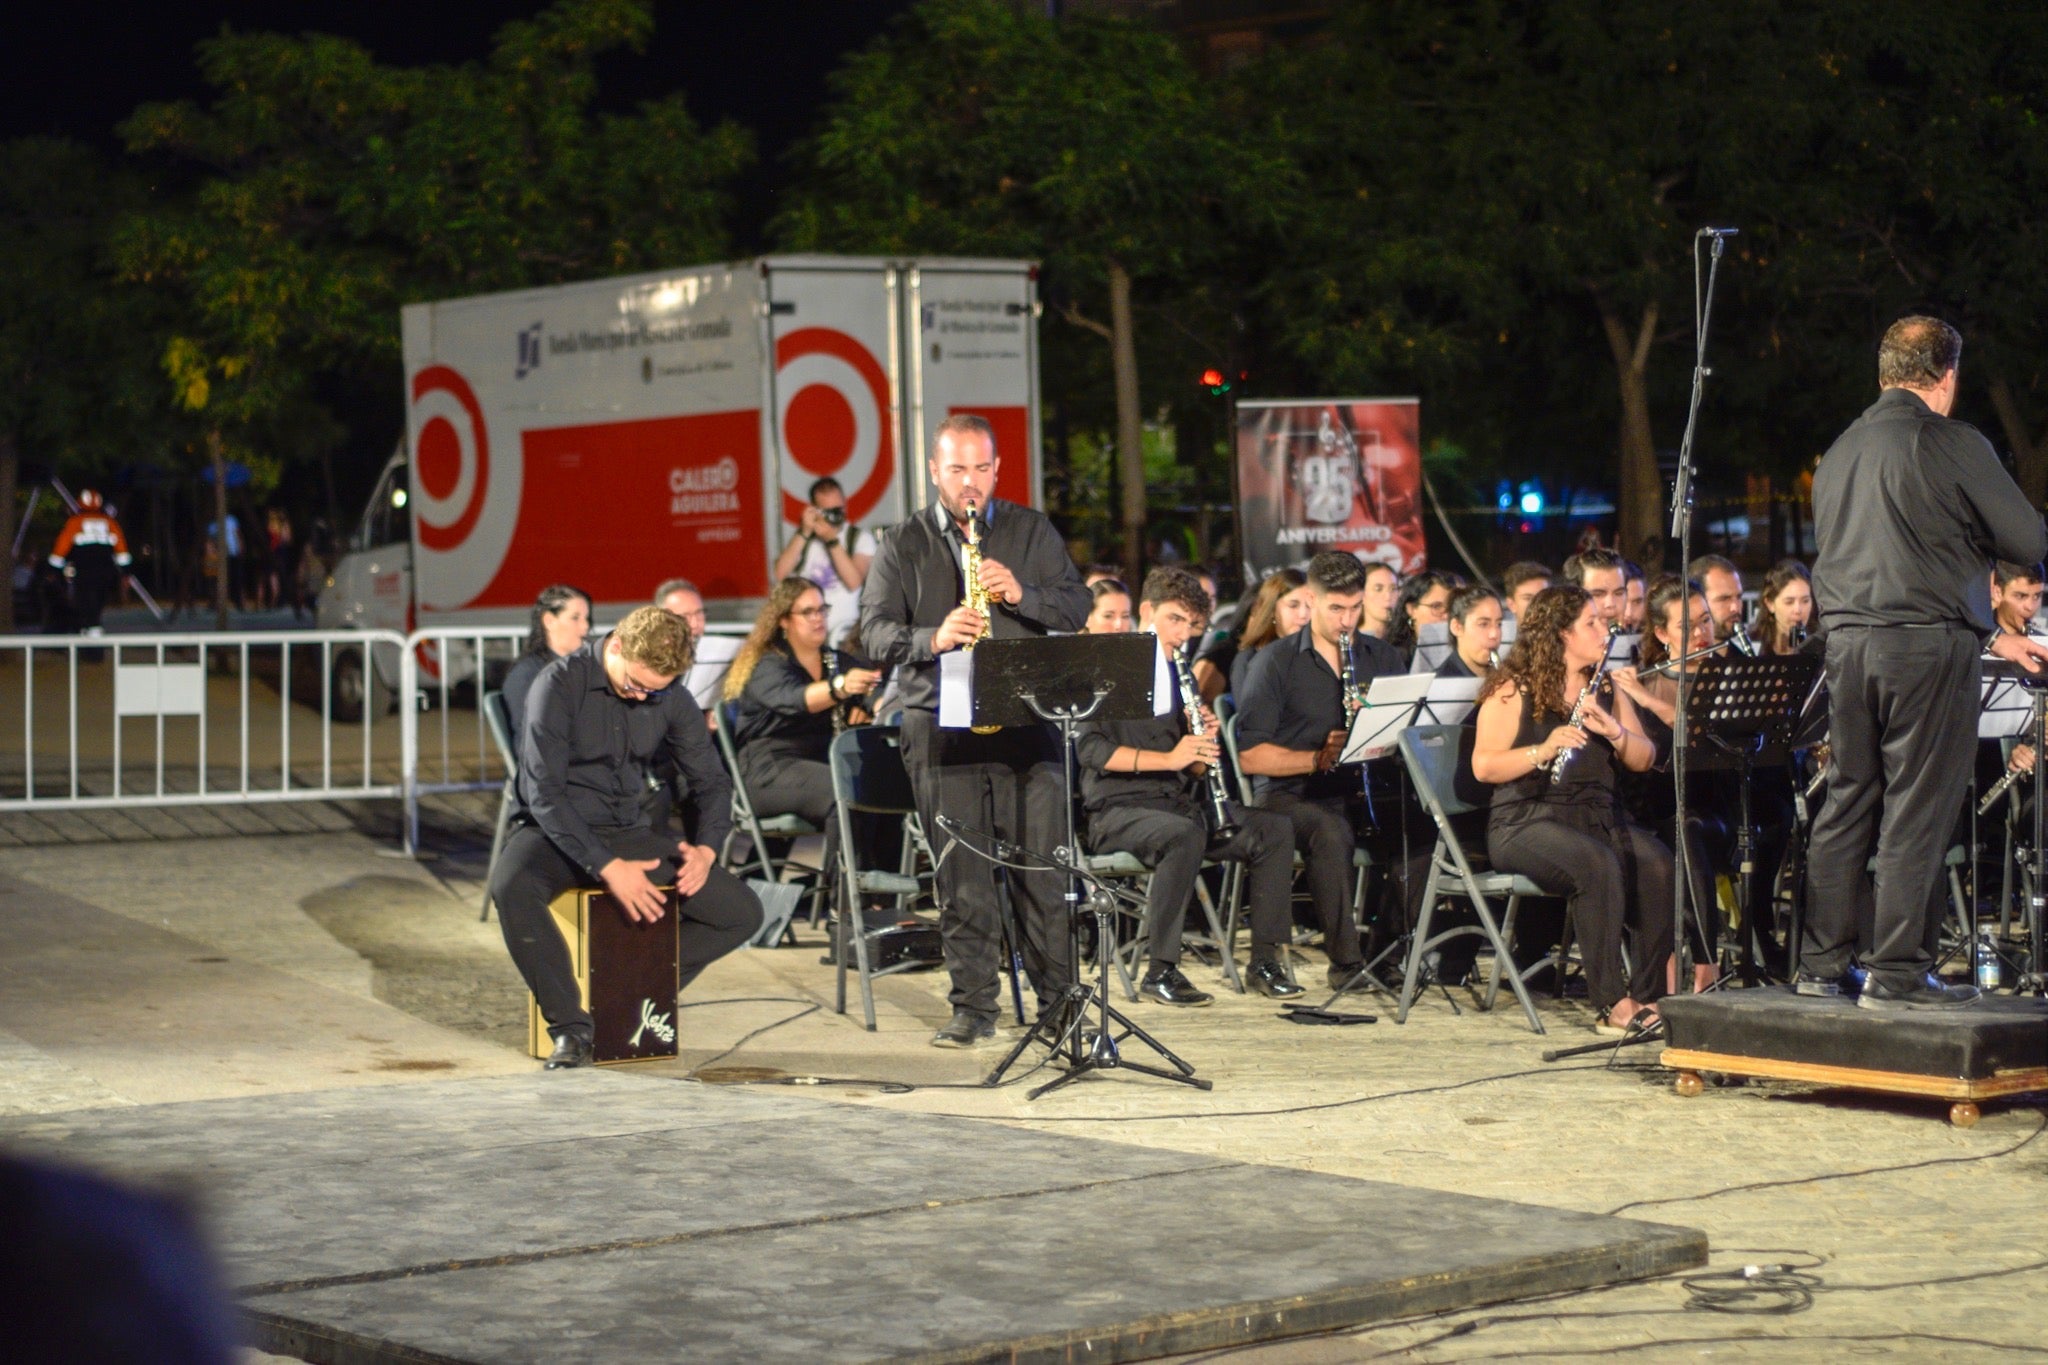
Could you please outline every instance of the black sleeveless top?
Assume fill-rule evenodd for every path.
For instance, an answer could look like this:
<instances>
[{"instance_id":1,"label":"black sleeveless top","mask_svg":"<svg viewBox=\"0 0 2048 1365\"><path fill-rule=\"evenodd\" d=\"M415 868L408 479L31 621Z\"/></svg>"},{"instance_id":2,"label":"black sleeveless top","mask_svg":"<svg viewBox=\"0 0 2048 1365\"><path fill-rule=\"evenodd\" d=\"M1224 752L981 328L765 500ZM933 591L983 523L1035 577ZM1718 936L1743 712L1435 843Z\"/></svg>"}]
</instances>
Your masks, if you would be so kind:
<instances>
[{"instance_id":1,"label":"black sleeveless top","mask_svg":"<svg viewBox=\"0 0 2048 1365\"><path fill-rule=\"evenodd\" d=\"M1543 819L1562 819L1577 828L1611 831L1616 821L1616 755L1610 740L1590 734L1588 743L1572 753L1562 779L1552 782L1553 769L1538 770L1493 787L1488 828L1496 831ZM1536 713L1527 689L1520 689L1521 720L1514 746L1519 751L1542 743L1555 728L1568 722L1568 715L1549 704Z\"/></svg>"}]
</instances>

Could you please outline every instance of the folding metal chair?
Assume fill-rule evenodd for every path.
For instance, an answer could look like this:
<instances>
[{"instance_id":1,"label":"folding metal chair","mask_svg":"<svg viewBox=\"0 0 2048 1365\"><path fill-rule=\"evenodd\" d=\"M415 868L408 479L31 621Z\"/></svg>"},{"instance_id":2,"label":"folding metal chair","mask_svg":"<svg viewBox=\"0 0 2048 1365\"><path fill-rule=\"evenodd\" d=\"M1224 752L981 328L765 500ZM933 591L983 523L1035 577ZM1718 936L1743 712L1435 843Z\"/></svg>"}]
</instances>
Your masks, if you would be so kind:
<instances>
[{"instance_id":1,"label":"folding metal chair","mask_svg":"<svg viewBox=\"0 0 2048 1365\"><path fill-rule=\"evenodd\" d=\"M872 945L912 914L907 903L924 889L924 880L905 869L911 857L908 835L898 871L860 868L852 818L855 812L909 816L915 812L913 788L902 758L899 728L868 725L850 728L833 738L829 757L840 837L840 893L834 917L837 970L836 1011L846 1013L848 964L857 968L866 1029L877 1029L872 984L875 978L928 965L911 959L886 968L873 966ZM867 897L895 897L902 912L880 928L870 928L863 908Z\"/></svg>"},{"instance_id":2,"label":"folding metal chair","mask_svg":"<svg viewBox=\"0 0 2048 1365\"><path fill-rule=\"evenodd\" d=\"M1411 727L1399 736L1398 747L1416 791L1437 827L1438 836L1403 976L1395 1020L1402 1024L1418 993L1425 954L1465 934L1481 936L1491 944L1495 958L1483 1008L1491 1010L1504 974L1534 1032L1546 1033L1527 990L1524 973L1516 968L1509 946L1521 897L1546 894L1535 882L1515 874L1475 870L1456 833L1451 817L1480 809L1479 805L1458 795L1458 774L1470 772L1473 731L1465 726ZM1439 896L1464 894L1480 922L1476 925L1458 925L1432 936L1430 926ZM1489 901L1493 898L1506 898L1505 920L1496 921ZM1548 957L1530 972L1550 964Z\"/></svg>"},{"instance_id":3,"label":"folding metal chair","mask_svg":"<svg viewBox=\"0 0 2048 1365\"><path fill-rule=\"evenodd\" d=\"M491 881L508 829L510 816L515 802L518 765L515 741L510 732L509 713L501 691L492 690L485 693L482 699L482 708L485 721L507 771L501 794L484 882L479 922L488 922L492 906Z\"/></svg>"},{"instance_id":4,"label":"folding metal chair","mask_svg":"<svg viewBox=\"0 0 2048 1365\"><path fill-rule=\"evenodd\" d=\"M733 825L720 850L720 863L730 867L733 842L743 833L751 840L750 857L741 865L757 867L762 880L780 881L790 864L786 856L778 859L769 852L768 838L787 841L824 832L800 816L784 814L758 818L740 768L731 733L737 711L730 702L719 707L719 724L714 729L718 750L732 780L732 805ZM820 869L820 881L830 876L831 869ZM808 877L809 868L800 869Z\"/></svg>"}]
</instances>

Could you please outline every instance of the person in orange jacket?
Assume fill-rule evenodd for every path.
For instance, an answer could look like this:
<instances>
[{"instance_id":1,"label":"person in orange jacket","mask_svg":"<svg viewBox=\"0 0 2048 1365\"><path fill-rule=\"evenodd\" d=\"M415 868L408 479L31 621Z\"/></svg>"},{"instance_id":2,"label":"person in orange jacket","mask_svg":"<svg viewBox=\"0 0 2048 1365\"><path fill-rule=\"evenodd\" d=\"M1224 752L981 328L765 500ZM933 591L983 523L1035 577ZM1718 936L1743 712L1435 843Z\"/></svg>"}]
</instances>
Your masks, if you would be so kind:
<instances>
[{"instance_id":1,"label":"person in orange jacket","mask_svg":"<svg viewBox=\"0 0 2048 1365\"><path fill-rule=\"evenodd\" d=\"M71 585L73 605L81 632L88 636L100 636L100 619L107 599L132 561L124 532L117 519L105 509L99 492L87 488L80 493L75 510L63 527L48 559L53 567L63 570Z\"/></svg>"}]
</instances>

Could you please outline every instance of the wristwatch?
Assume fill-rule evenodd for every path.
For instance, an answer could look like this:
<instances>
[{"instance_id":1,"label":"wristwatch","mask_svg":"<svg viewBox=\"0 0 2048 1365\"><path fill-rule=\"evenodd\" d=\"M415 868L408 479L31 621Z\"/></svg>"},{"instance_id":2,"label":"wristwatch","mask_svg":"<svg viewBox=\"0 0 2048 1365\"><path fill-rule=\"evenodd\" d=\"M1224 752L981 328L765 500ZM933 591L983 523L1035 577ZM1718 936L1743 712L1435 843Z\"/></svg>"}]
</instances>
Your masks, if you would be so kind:
<instances>
[{"instance_id":1,"label":"wristwatch","mask_svg":"<svg viewBox=\"0 0 2048 1365\"><path fill-rule=\"evenodd\" d=\"M828 681L828 689L831 696L836 700L843 700L845 696L844 690L845 674L834 674Z\"/></svg>"}]
</instances>

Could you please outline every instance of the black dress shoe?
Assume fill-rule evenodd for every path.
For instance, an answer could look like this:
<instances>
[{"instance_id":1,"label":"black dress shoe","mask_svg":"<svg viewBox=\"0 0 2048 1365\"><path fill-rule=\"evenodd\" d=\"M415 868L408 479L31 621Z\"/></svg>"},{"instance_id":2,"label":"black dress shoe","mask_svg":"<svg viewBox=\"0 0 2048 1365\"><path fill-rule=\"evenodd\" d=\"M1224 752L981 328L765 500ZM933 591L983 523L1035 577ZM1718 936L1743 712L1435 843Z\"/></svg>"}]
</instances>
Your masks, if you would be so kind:
<instances>
[{"instance_id":1,"label":"black dress shoe","mask_svg":"<svg viewBox=\"0 0 2048 1365\"><path fill-rule=\"evenodd\" d=\"M1976 1004L1983 997L1976 986L1944 984L1930 974L1910 986L1901 987L1888 984L1876 976L1871 976L1865 983L1858 1001L1859 1007L1876 1010L1952 1009Z\"/></svg>"},{"instance_id":2,"label":"black dress shoe","mask_svg":"<svg viewBox=\"0 0 2048 1365\"><path fill-rule=\"evenodd\" d=\"M593 1042L577 1032L569 1031L557 1036L553 1050L543 1066L545 1070L569 1069L591 1065L593 1061Z\"/></svg>"},{"instance_id":3,"label":"black dress shoe","mask_svg":"<svg viewBox=\"0 0 2048 1365\"><path fill-rule=\"evenodd\" d=\"M1846 990L1847 974L1833 975L1811 972L1802 969L1796 973L1793 984L1794 994L1811 997L1837 997L1854 992Z\"/></svg>"},{"instance_id":4,"label":"black dress shoe","mask_svg":"<svg viewBox=\"0 0 2048 1365\"><path fill-rule=\"evenodd\" d=\"M1334 991L1356 990L1365 991L1372 989L1372 977L1363 971L1363 963L1333 965L1328 969L1327 978L1330 989Z\"/></svg>"},{"instance_id":5,"label":"black dress shoe","mask_svg":"<svg viewBox=\"0 0 2048 1365\"><path fill-rule=\"evenodd\" d=\"M1288 999L1302 995L1305 989L1289 978L1284 967L1276 958L1253 959L1246 971L1246 980L1252 989L1269 998Z\"/></svg>"},{"instance_id":6,"label":"black dress shoe","mask_svg":"<svg viewBox=\"0 0 2048 1365\"><path fill-rule=\"evenodd\" d=\"M1188 1007L1206 1006L1213 1002L1212 996L1195 988L1179 970L1176 964L1161 964L1150 968L1139 987L1140 998L1156 1003Z\"/></svg>"},{"instance_id":7,"label":"black dress shoe","mask_svg":"<svg viewBox=\"0 0 2048 1365\"><path fill-rule=\"evenodd\" d=\"M956 1010L949 1021L936 1032L931 1041L933 1047L961 1049L972 1048L994 1036L995 1028L993 1021L967 1010Z\"/></svg>"}]
</instances>

